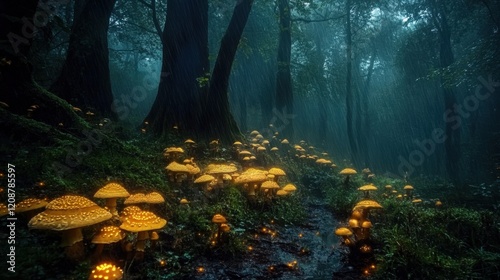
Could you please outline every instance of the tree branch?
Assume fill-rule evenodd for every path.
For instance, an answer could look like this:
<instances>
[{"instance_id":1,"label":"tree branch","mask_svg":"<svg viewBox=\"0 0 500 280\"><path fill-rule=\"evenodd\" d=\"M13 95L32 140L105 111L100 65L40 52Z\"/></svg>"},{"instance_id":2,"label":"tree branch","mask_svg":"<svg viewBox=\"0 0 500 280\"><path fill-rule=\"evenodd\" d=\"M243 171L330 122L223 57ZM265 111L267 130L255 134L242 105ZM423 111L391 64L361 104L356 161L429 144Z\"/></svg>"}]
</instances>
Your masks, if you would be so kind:
<instances>
[{"instance_id":1,"label":"tree branch","mask_svg":"<svg viewBox=\"0 0 500 280\"><path fill-rule=\"evenodd\" d=\"M307 23L318 22L323 22L328 21L341 19L346 16L345 14L340 16L327 18L320 19L316 19L298 18L292 18L291 21L294 22L303 22Z\"/></svg>"}]
</instances>

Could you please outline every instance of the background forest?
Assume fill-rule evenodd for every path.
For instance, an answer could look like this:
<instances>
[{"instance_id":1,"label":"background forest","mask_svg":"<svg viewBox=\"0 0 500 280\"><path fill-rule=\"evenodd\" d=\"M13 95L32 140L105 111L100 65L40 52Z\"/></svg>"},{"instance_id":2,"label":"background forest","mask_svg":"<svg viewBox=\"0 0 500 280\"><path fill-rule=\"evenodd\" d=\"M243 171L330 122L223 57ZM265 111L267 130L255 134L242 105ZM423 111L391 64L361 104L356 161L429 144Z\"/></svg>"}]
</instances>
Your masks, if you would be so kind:
<instances>
[{"instance_id":1,"label":"background forest","mask_svg":"<svg viewBox=\"0 0 500 280\"><path fill-rule=\"evenodd\" d=\"M256 1L252 6L239 43L230 74L225 98L240 130L244 132L253 127L272 134L277 131L297 140L307 135L312 143L335 154L336 158L370 167L378 173L402 177L422 174L445 177L463 185L495 180L498 175L498 99L496 92L499 62L498 45L499 4L495 1L408 1L404 2L382 1L331 2L327 1ZM187 2L171 8L186 13L206 8L209 18L188 23L191 14L165 21L167 3L143 1L106 1L107 5L90 1L70 1L64 4L48 1L49 12L32 37L28 57L33 67L33 77L37 84L49 89L70 102L87 91L101 93L94 96L89 94L74 106L87 107L106 117L112 116L125 126L134 129L157 114L158 108L152 106L158 93L175 86L184 98L178 98L172 93L169 102L163 100L158 104L175 112L176 116L156 121L151 131L160 135L182 120L186 129L202 130L196 124L202 123L192 114L200 111L196 95L185 94L187 87L160 83L161 78L170 74L162 68L162 48L170 48L167 41L184 40L175 37L185 30L192 35L192 42L171 46L182 49L204 40L207 61L194 60L195 49L185 51L186 57L176 57L182 65L172 71L196 71L181 78L181 83L202 88L220 78L211 75L220 49L220 43L233 13L233 1L212 1L206 6ZM446 141L435 142L433 135L440 132L445 135ZM85 70L74 69L78 65L95 65ZM225 128L232 125L216 120L217 126ZM83 52L86 43L96 49ZM92 71L92 76L82 77L84 71ZM27 43L19 39L16 43L24 47ZM180 33L168 33L168 27ZM82 13L80 21L74 16ZM191 80L196 77L198 86ZM107 50L98 50L107 45Z\"/></svg>"},{"instance_id":2,"label":"background forest","mask_svg":"<svg viewBox=\"0 0 500 280\"><path fill-rule=\"evenodd\" d=\"M167 197L162 213L168 220L168 227L161 232L163 250L147 256L144 266L128 264L131 279L146 277L150 279L194 277L199 262L206 264L207 270L220 271L219 257L240 256L248 244L253 244L253 267L259 267L257 252L273 252L273 247L250 237L262 227L281 229L281 241L303 234L306 221L312 236L323 230L331 232L347 216L360 194L355 190L363 184L392 185L397 189L411 183L426 203L399 199L389 193L378 194L385 212L373 214L373 246L378 263L367 275L380 269L379 279L430 279L460 278L483 279L498 277L500 223L497 212L500 195L500 0L414 0L394 1L342 0L27 0L21 5L15 0L2 0L0 10L0 165L17 165L17 199L35 195L51 199L70 192L88 196L99 186L116 180L136 191L157 190ZM164 148L178 146L187 149L183 159L208 167L210 163L233 163L242 171L250 167L233 153L235 140L259 156L255 164L261 168L281 167L287 172L287 180L299 186L296 195L283 202L250 201L239 187L234 184L206 200L202 191L192 193L166 176ZM50 234L39 237L26 229L20 230L23 242L34 240L38 247L24 246L37 257L23 263L32 279L54 279L71 275L73 280L86 273L93 260L50 271L51 264L66 262L62 253L49 256L35 252L42 246L59 247ZM210 219L215 212L226 215L236 230L229 235L226 246L213 248L198 236L210 236ZM329 169L300 161L298 143L307 149L307 155L331 159ZM333 254L323 250L328 238L321 235L321 246L311 241L309 255ZM180 199L192 195L197 205L187 212L178 206ZM350 180L337 172L342 168L355 167L359 173ZM318 267L304 264L302 274L322 270ZM264 146L263 139L269 140L263 156L253 144ZM329 280L335 268L329 265L325 277ZM423 228L434 221L441 221L430 230ZM189 138L197 141L194 149L185 140ZM266 270L263 277L281 277ZM271 147L279 147L279 153L271 153ZM1 186L0 197L7 199ZM210 279L208 272L200 279ZM370 198L366 191L361 199Z\"/></svg>"}]
</instances>

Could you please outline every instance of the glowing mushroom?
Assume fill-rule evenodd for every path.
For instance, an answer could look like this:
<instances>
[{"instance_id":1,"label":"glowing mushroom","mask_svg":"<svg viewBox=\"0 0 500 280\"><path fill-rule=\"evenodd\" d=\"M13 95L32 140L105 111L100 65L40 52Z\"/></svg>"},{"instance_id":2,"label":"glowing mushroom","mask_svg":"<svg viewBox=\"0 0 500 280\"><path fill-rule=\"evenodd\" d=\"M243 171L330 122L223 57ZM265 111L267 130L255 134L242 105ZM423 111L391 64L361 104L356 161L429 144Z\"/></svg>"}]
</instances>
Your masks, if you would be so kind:
<instances>
[{"instance_id":1,"label":"glowing mushroom","mask_svg":"<svg viewBox=\"0 0 500 280\"><path fill-rule=\"evenodd\" d=\"M61 246L66 247L65 251L69 258L75 260L79 260L83 258L84 254L82 228L102 222L111 218L112 214L99 206L85 197L73 195L66 195L55 199L48 203L44 212L38 214L31 219L28 224L29 228L36 229L56 230L62 232L62 237Z\"/></svg>"},{"instance_id":2,"label":"glowing mushroom","mask_svg":"<svg viewBox=\"0 0 500 280\"><path fill-rule=\"evenodd\" d=\"M104 198L106 201L106 206L108 209L112 214L113 215L117 217L118 213L116 209L117 203L117 198L125 198L130 196L130 195L126 189L121 185L117 183L108 183L97 191L94 195L95 198Z\"/></svg>"},{"instance_id":3,"label":"glowing mushroom","mask_svg":"<svg viewBox=\"0 0 500 280\"><path fill-rule=\"evenodd\" d=\"M115 266L115 265L107 263L103 263L96 266L97 267L93 270L92 270L91 274L88 279L89 280L105 279L108 280L121 280L123 277L123 270L120 268Z\"/></svg>"}]
</instances>

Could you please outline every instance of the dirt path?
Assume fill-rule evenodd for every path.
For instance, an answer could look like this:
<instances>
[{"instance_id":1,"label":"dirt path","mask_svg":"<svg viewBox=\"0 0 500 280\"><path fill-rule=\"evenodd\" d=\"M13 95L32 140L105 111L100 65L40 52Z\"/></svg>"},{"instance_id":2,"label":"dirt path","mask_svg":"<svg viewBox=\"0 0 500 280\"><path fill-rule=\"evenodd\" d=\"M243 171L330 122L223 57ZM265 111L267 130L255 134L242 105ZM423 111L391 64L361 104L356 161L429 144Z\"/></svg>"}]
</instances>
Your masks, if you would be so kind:
<instances>
[{"instance_id":1,"label":"dirt path","mask_svg":"<svg viewBox=\"0 0 500 280\"><path fill-rule=\"evenodd\" d=\"M229 261L219 261L207 258L200 260L200 265L204 267L205 271L197 275L193 275L193 278L206 280L219 279L308 279L331 279L341 271L349 270L342 261L345 248L340 246L340 240L332 233L338 224L326 205L318 197L306 202L306 209L308 213L306 224L299 226L280 226L270 223L256 229L246 245L250 247L245 255L240 258ZM345 279L355 279L349 277Z\"/></svg>"}]
</instances>

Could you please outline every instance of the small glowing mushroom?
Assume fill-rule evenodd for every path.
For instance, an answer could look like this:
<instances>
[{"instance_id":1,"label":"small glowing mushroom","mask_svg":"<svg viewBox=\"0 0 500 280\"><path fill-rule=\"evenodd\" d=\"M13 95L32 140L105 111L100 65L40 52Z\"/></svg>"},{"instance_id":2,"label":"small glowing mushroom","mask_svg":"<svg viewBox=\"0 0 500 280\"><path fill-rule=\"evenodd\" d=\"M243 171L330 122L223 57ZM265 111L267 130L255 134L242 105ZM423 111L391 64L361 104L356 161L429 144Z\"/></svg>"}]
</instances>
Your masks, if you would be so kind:
<instances>
[{"instance_id":1,"label":"small glowing mushroom","mask_svg":"<svg viewBox=\"0 0 500 280\"><path fill-rule=\"evenodd\" d=\"M94 255L97 259L101 254L103 250L105 244L110 244L115 243L123 239L124 235L120 228L116 226L105 226L101 228L101 229L93 238L91 242L96 245Z\"/></svg>"},{"instance_id":2,"label":"small glowing mushroom","mask_svg":"<svg viewBox=\"0 0 500 280\"><path fill-rule=\"evenodd\" d=\"M97 265L95 269L93 270L92 270L91 274L88 279L89 280L103 279L110 280L121 280L123 277L123 272L121 268L114 266L116 265L106 263L102 263L102 264Z\"/></svg>"},{"instance_id":3,"label":"small glowing mushroom","mask_svg":"<svg viewBox=\"0 0 500 280\"><path fill-rule=\"evenodd\" d=\"M289 184L286 185L282 188L283 190L288 192L289 193L294 193L297 189L294 185L289 183Z\"/></svg>"},{"instance_id":4,"label":"small glowing mushroom","mask_svg":"<svg viewBox=\"0 0 500 280\"><path fill-rule=\"evenodd\" d=\"M106 206L113 215L117 217L118 213L116 209L117 202L117 198L125 198L130 196L130 195L126 189L121 185L117 183L108 183L97 191L94 195L95 198L104 198L106 201Z\"/></svg>"},{"instance_id":5,"label":"small glowing mushroom","mask_svg":"<svg viewBox=\"0 0 500 280\"><path fill-rule=\"evenodd\" d=\"M167 223L167 221L157 216L153 213L148 211L135 211L130 214L124 217L123 222L120 226L121 229L131 232L137 232L136 251L139 252L138 259L142 258L145 247L145 243L149 236L148 231L162 229Z\"/></svg>"},{"instance_id":6,"label":"small glowing mushroom","mask_svg":"<svg viewBox=\"0 0 500 280\"><path fill-rule=\"evenodd\" d=\"M216 235L217 241L221 238L220 237L222 229L222 224L226 224L227 222L226 218L220 214L215 214L212 219L212 222L218 225L217 233L217 237Z\"/></svg>"},{"instance_id":7,"label":"small glowing mushroom","mask_svg":"<svg viewBox=\"0 0 500 280\"><path fill-rule=\"evenodd\" d=\"M15 208L15 212L18 213L26 213L26 218L30 219L34 216L39 213L41 209L42 211L48 203L46 200L33 198L28 198L23 200L16 204Z\"/></svg>"},{"instance_id":8,"label":"small glowing mushroom","mask_svg":"<svg viewBox=\"0 0 500 280\"><path fill-rule=\"evenodd\" d=\"M376 191L377 189L377 187L371 184L369 185L365 185L361 187L358 188L359 191L363 191L364 192L364 196L365 198L369 198L370 196L370 191Z\"/></svg>"},{"instance_id":9,"label":"small glowing mushroom","mask_svg":"<svg viewBox=\"0 0 500 280\"><path fill-rule=\"evenodd\" d=\"M277 182L282 177L286 176L286 174L284 170L279 168L273 167L274 168L270 168L268 172L273 175L275 176L274 181Z\"/></svg>"},{"instance_id":10,"label":"small glowing mushroom","mask_svg":"<svg viewBox=\"0 0 500 280\"><path fill-rule=\"evenodd\" d=\"M341 170L339 174L342 175L344 175L346 177L343 184L348 187L350 176L357 174L357 171L354 169L350 168L346 168L342 170Z\"/></svg>"},{"instance_id":11,"label":"small glowing mushroom","mask_svg":"<svg viewBox=\"0 0 500 280\"><path fill-rule=\"evenodd\" d=\"M337 236L341 236L343 239L344 244L348 245L346 246L351 246L355 243L350 238L353 234L351 230L345 227L341 227L335 230L335 233Z\"/></svg>"},{"instance_id":12,"label":"small glowing mushroom","mask_svg":"<svg viewBox=\"0 0 500 280\"><path fill-rule=\"evenodd\" d=\"M413 193L414 187L410 185L405 185L403 189L404 189L408 198L408 199L412 199L413 197Z\"/></svg>"},{"instance_id":13,"label":"small glowing mushroom","mask_svg":"<svg viewBox=\"0 0 500 280\"><path fill-rule=\"evenodd\" d=\"M195 180L194 181L195 184L204 184L205 190L207 190L209 189L209 185L217 179L215 177L211 175L206 174L199 177Z\"/></svg>"},{"instance_id":14,"label":"small glowing mushroom","mask_svg":"<svg viewBox=\"0 0 500 280\"><path fill-rule=\"evenodd\" d=\"M188 168L184 165L178 163L174 161L168 165L164 168L168 171L167 172L170 181L173 182L181 183L185 178L190 173Z\"/></svg>"}]
</instances>

